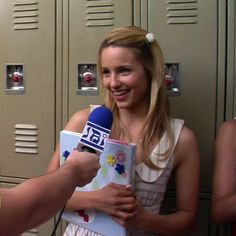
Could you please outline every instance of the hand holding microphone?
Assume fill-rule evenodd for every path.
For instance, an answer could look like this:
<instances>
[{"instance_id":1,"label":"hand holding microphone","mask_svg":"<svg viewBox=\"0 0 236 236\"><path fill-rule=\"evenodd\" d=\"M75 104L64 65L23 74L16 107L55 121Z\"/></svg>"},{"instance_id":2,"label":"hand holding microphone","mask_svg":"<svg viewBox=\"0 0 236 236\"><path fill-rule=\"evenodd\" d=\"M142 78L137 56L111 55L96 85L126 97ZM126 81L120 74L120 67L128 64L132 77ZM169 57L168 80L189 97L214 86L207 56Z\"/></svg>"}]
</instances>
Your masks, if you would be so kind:
<instances>
[{"instance_id":1,"label":"hand holding microphone","mask_svg":"<svg viewBox=\"0 0 236 236\"><path fill-rule=\"evenodd\" d=\"M69 156L67 160L67 162L72 164L74 173L75 173L75 177L77 178L77 186L81 187L91 182L93 178L97 175L97 171L99 170L100 166L99 162L99 158L96 154L92 153L84 152L80 152L76 150L74 150Z\"/></svg>"},{"instance_id":2,"label":"hand holding microphone","mask_svg":"<svg viewBox=\"0 0 236 236\"><path fill-rule=\"evenodd\" d=\"M112 112L107 108L102 106L96 108L91 112L82 134L80 141L76 149L78 150L71 153L70 158L67 158L77 162L78 182L78 186L81 187L91 182L94 177L96 176L97 172L100 167L99 161L99 157L96 155L100 155L103 150L110 133L113 121L113 117ZM82 153L80 152L85 152L87 153Z\"/></svg>"},{"instance_id":3,"label":"hand holding microphone","mask_svg":"<svg viewBox=\"0 0 236 236\"><path fill-rule=\"evenodd\" d=\"M106 142L108 138L112 127L113 117L112 112L107 108L102 106L96 108L91 112L82 134L80 141L76 148L68 157L68 162L75 163L73 170L75 170L76 176L78 177L77 184L80 188L81 187L91 182L93 178L97 175L97 172L100 167L98 154L99 156L104 148ZM58 218L57 222L51 235L54 236L62 214L64 210L64 206Z\"/></svg>"}]
</instances>

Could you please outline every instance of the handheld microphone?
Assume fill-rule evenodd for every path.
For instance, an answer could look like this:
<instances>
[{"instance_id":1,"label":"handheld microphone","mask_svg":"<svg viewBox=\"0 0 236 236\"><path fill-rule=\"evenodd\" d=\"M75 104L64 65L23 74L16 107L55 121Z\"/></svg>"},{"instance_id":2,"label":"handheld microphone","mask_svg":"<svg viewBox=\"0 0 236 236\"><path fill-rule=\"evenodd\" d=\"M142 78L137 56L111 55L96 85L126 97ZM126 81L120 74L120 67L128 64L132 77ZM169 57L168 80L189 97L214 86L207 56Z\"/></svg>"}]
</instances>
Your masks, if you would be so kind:
<instances>
[{"instance_id":1,"label":"handheld microphone","mask_svg":"<svg viewBox=\"0 0 236 236\"><path fill-rule=\"evenodd\" d=\"M111 111L107 108L103 106L101 106L96 108L91 112L82 134L78 145L76 149L80 151L88 151L86 152L101 154L103 150L110 133L113 121L113 116ZM57 234L55 234L66 205L65 204L60 213L55 226L52 233L51 232L51 236L55 236ZM66 151L62 154L65 159L69 156L70 152Z\"/></svg>"},{"instance_id":2,"label":"handheld microphone","mask_svg":"<svg viewBox=\"0 0 236 236\"><path fill-rule=\"evenodd\" d=\"M81 137L79 144L77 147L78 150L96 153L100 154L103 150L110 133L113 121L113 116L111 111L107 108L103 106L101 106L96 108L91 112L82 134Z\"/></svg>"}]
</instances>

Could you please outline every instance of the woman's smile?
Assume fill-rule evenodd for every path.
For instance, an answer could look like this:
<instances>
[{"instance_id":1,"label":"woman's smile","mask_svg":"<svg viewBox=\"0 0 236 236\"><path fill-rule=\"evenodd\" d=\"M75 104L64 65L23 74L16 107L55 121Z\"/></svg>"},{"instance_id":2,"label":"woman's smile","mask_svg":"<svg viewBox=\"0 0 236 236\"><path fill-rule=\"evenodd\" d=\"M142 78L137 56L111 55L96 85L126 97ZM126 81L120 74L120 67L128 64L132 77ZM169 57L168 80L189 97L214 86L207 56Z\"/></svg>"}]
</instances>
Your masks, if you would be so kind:
<instances>
[{"instance_id":1,"label":"woman's smile","mask_svg":"<svg viewBox=\"0 0 236 236\"><path fill-rule=\"evenodd\" d=\"M120 91L113 91L112 93L115 100L119 102L119 101L123 101L126 100L126 99L128 96L130 90L128 89Z\"/></svg>"}]
</instances>

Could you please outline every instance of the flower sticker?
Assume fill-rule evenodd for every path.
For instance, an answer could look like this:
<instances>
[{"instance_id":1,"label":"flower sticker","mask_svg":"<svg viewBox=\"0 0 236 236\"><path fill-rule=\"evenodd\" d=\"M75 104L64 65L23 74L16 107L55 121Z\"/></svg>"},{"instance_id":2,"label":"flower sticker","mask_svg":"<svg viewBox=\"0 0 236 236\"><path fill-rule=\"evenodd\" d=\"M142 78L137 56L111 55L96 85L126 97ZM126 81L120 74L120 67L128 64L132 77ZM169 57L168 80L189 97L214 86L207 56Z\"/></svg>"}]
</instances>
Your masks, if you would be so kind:
<instances>
[{"instance_id":1,"label":"flower sticker","mask_svg":"<svg viewBox=\"0 0 236 236\"><path fill-rule=\"evenodd\" d=\"M62 153L62 155L64 159L64 161L67 159L70 154L70 152L66 150Z\"/></svg>"},{"instance_id":2,"label":"flower sticker","mask_svg":"<svg viewBox=\"0 0 236 236\"><path fill-rule=\"evenodd\" d=\"M125 174L125 170L124 165L122 165L118 163L117 162L115 169L121 176L124 172Z\"/></svg>"},{"instance_id":3,"label":"flower sticker","mask_svg":"<svg viewBox=\"0 0 236 236\"><path fill-rule=\"evenodd\" d=\"M124 164L126 157L126 155L124 151L123 150L119 150L116 154L116 159L119 164Z\"/></svg>"},{"instance_id":4,"label":"flower sticker","mask_svg":"<svg viewBox=\"0 0 236 236\"><path fill-rule=\"evenodd\" d=\"M111 154L108 154L107 157L107 164L112 167L116 166L114 167L115 170L118 174L124 176L122 177L126 177L127 176L125 172L125 167L126 153L122 150L118 150L115 155Z\"/></svg>"},{"instance_id":5,"label":"flower sticker","mask_svg":"<svg viewBox=\"0 0 236 236\"><path fill-rule=\"evenodd\" d=\"M116 164L116 160L115 157L111 154L110 153L107 157L107 161L108 165L113 166Z\"/></svg>"}]
</instances>

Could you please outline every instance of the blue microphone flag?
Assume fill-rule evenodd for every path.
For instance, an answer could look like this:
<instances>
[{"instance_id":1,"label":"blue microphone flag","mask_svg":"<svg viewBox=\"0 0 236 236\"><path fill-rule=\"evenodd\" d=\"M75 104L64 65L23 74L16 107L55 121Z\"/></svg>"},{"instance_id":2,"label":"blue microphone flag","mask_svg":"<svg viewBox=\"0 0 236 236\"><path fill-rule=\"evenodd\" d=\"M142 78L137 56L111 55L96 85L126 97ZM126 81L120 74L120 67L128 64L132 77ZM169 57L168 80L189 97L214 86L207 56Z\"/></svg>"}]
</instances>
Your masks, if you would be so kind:
<instances>
[{"instance_id":1,"label":"blue microphone flag","mask_svg":"<svg viewBox=\"0 0 236 236\"><path fill-rule=\"evenodd\" d=\"M84 129L80 140L80 144L84 145L93 149L99 152L102 152L111 131L112 121L113 123L113 119L112 112L107 108L102 106L94 109L91 113Z\"/></svg>"}]
</instances>

